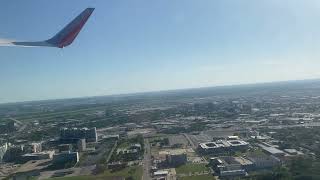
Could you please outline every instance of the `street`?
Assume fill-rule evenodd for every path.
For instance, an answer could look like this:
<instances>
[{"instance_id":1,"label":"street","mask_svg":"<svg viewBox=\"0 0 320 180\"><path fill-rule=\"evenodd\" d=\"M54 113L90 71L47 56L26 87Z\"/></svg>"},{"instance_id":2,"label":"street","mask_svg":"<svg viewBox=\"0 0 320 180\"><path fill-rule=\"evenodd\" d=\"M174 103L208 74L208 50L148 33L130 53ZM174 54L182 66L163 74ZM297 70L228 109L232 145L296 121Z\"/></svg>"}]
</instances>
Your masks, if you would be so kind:
<instances>
[{"instance_id":1,"label":"street","mask_svg":"<svg viewBox=\"0 0 320 180\"><path fill-rule=\"evenodd\" d=\"M150 175L151 159L151 153L150 144L148 139L145 139L144 143L145 150L143 162L143 173L142 180L150 180L152 179Z\"/></svg>"}]
</instances>

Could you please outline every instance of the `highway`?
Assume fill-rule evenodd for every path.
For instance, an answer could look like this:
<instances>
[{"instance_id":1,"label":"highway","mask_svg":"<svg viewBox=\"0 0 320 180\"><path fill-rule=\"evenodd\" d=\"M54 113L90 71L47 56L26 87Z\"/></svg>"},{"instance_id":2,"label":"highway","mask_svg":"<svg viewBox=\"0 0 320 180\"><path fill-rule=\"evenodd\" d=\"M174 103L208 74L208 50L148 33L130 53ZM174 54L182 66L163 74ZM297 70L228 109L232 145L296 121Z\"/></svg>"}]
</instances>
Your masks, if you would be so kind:
<instances>
[{"instance_id":1,"label":"highway","mask_svg":"<svg viewBox=\"0 0 320 180\"><path fill-rule=\"evenodd\" d=\"M197 147L194 143L190 138L188 135L189 134L184 133L183 134L188 141L191 146L193 150L196 150Z\"/></svg>"},{"instance_id":2,"label":"highway","mask_svg":"<svg viewBox=\"0 0 320 180\"><path fill-rule=\"evenodd\" d=\"M258 126L260 127L266 128L265 127L272 129L282 129L286 128L301 127L318 127L320 126L320 122L310 122L308 123L301 124L287 125L283 125L269 126L265 125L267 126Z\"/></svg>"},{"instance_id":3,"label":"highway","mask_svg":"<svg viewBox=\"0 0 320 180\"><path fill-rule=\"evenodd\" d=\"M9 119L13 120L17 125L19 127L18 132L20 132L24 131L24 130L27 126L27 124L20 121L14 118L10 117Z\"/></svg>"},{"instance_id":4,"label":"highway","mask_svg":"<svg viewBox=\"0 0 320 180\"><path fill-rule=\"evenodd\" d=\"M143 164L143 173L142 180L150 180L152 179L150 175L151 159L151 149L149 141L149 139L145 139L144 144L145 151L144 155Z\"/></svg>"}]
</instances>

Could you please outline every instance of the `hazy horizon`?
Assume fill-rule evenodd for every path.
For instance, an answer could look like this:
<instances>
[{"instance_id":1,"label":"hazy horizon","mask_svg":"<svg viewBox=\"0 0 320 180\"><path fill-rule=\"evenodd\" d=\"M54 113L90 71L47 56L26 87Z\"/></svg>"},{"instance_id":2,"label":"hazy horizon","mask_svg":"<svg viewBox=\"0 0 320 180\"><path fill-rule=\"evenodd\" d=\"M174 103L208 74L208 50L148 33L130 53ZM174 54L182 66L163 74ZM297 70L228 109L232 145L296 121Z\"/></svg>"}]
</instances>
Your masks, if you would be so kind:
<instances>
[{"instance_id":1,"label":"hazy horizon","mask_svg":"<svg viewBox=\"0 0 320 180\"><path fill-rule=\"evenodd\" d=\"M76 99L89 98L115 96L125 96L142 94L146 93L157 93L175 91L185 91L197 89L216 88L230 87L235 86L235 87L240 86L247 86L256 85L256 86L268 84L268 85L280 83L291 83L309 81L316 81L320 80L320 78L318 79L307 79L295 80L279 81L259 82L253 83L233 84L219 85L213 86L197 87L193 87L177 89L168 89L148 91L132 92L116 94L105 94L90 96L85 96L57 98L45 99L41 99L22 101L2 102L0 102L0 105L19 103L35 102L40 101L50 101L61 100Z\"/></svg>"}]
</instances>

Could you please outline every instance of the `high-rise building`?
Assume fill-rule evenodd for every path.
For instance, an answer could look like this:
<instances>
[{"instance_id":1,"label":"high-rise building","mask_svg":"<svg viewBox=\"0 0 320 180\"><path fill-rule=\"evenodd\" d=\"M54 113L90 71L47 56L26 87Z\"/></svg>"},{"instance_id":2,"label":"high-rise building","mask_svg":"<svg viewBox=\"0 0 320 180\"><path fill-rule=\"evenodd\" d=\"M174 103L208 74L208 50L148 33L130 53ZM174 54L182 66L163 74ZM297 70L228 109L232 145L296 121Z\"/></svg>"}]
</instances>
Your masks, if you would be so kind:
<instances>
[{"instance_id":1,"label":"high-rise building","mask_svg":"<svg viewBox=\"0 0 320 180\"><path fill-rule=\"evenodd\" d=\"M4 156L3 155L3 160L6 162L13 162L19 160L21 156L24 153L23 149L25 148L21 145L15 145L17 146L12 146L8 147L8 148Z\"/></svg>"},{"instance_id":2,"label":"high-rise building","mask_svg":"<svg viewBox=\"0 0 320 180\"><path fill-rule=\"evenodd\" d=\"M80 152L87 150L86 149L86 143L85 139L79 139L77 143L78 149Z\"/></svg>"},{"instance_id":3,"label":"high-rise building","mask_svg":"<svg viewBox=\"0 0 320 180\"><path fill-rule=\"evenodd\" d=\"M38 153L42 151L42 144L40 143L31 143L32 154L33 153Z\"/></svg>"},{"instance_id":4,"label":"high-rise building","mask_svg":"<svg viewBox=\"0 0 320 180\"><path fill-rule=\"evenodd\" d=\"M3 158L8 149L8 145L9 144L5 143L1 145L0 148L0 162L4 161L3 160Z\"/></svg>"},{"instance_id":5,"label":"high-rise building","mask_svg":"<svg viewBox=\"0 0 320 180\"><path fill-rule=\"evenodd\" d=\"M85 139L87 143L88 142L97 142L97 134L95 126L94 128L89 128L91 129L85 128L62 128L60 131L60 138L62 141L71 140L75 140L76 143L79 139Z\"/></svg>"},{"instance_id":6,"label":"high-rise building","mask_svg":"<svg viewBox=\"0 0 320 180\"><path fill-rule=\"evenodd\" d=\"M15 130L14 126L14 122L13 120L10 120L0 123L0 134L9 133L14 131Z\"/></svg>"}]
</instances>

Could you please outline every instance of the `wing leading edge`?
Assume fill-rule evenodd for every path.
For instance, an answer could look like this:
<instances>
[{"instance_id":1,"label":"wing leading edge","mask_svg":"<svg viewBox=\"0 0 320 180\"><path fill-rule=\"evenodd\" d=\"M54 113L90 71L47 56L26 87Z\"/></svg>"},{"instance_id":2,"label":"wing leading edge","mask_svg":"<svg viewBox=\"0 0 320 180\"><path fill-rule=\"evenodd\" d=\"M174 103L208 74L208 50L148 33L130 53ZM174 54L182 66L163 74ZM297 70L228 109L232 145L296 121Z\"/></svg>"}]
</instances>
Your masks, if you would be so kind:
<instances>
[{"instance_id":1,"label":"wing leading edge","mask_svg":"<svg viewBox=\"0 0 320 180\"><path fill-rule=\"evenodd\" d=\"M25 42L21 41L22 42L16 41L11 41L1 42L0 40L0 46L13 46L34 47L52 47L63 48L71 44L75 39L87 21L94 10L94 8L87 8L81 13L72 21L64 27L64 28L51 38L47 40L43 41L30 42L26 41Z\"/></svg>"}]
</instances>

